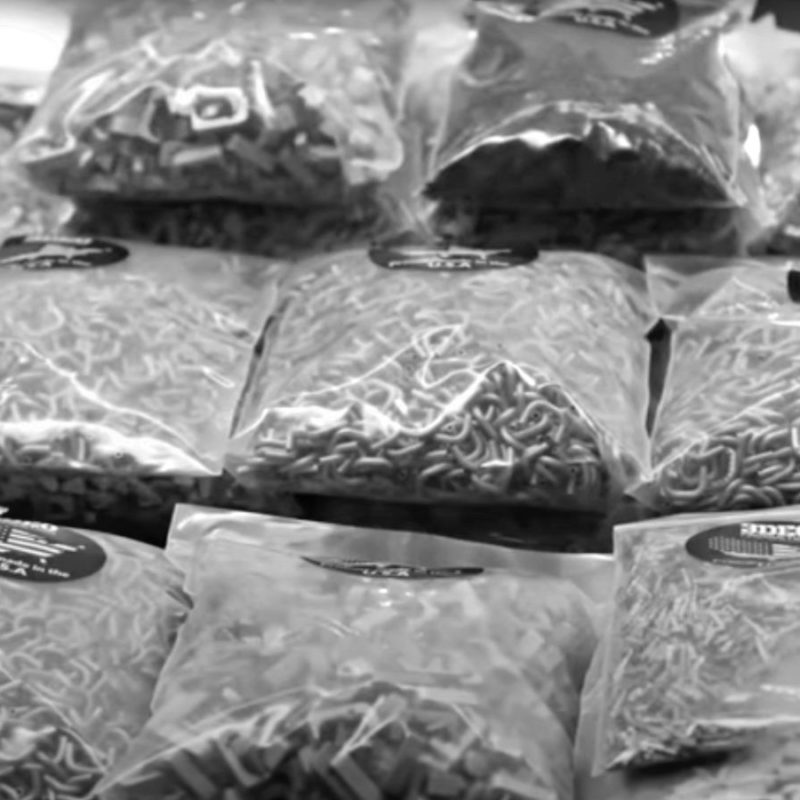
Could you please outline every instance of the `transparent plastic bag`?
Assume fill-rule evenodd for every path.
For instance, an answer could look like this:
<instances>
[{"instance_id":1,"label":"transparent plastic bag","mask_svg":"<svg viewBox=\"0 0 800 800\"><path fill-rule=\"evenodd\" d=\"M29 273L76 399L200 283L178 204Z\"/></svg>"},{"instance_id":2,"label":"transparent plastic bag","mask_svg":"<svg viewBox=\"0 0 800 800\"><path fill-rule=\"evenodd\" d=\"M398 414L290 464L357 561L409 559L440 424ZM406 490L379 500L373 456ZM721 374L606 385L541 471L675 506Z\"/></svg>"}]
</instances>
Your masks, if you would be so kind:
<instances>
[{"instance_id":1,"label":"transparent plastic bag","mask_svg":"<svg viewBox=\"0 0 800 800\"><path fill-rule=\"evenodd\" d=\"M112 536L0 518L0 777L3 797L81 799L88 797L100 778L125 752L146 721L156 681L189 606L181 590L183 578L159 550Z\"/></svg>"},{"instance_id":2,"label":"transparent plastic bag","mask_svg":"<svg viewBox=\"0 0 800 800\"><path fill-rule=\"evenodd\" d=\"M599 722L595 770L684 762L737 751L757 743L764 735L800 728L800 534L800 506L766 511L691 515L621 526L615 530L616 583L613 612L604 659L602 685L603 711Z\"/></svg>"},{"instance_id":3,"label":"transparent plastic bag","mask_svg":"<svg viewBox=\"0 0 800 800\"><path fill-rule=\"evenodd\" d=\"M800 345L800 312L794 291L799 263L786 258L730 259L653 257L648 265L648 279L655 304L672 328L671 351L662 398L656 414L652 434L652 470L634 494L647 505L663 511L699 511L756 508L800 503L800 392L798 382L797 350Z\"/></svg>"},{"instance_id":4,"label":"transparent plastic bag","mask_svg":"<svg viewBox=\"0 0 800 800\"><path fill-rule=\"evenodd\" d=\"M384 180L403 160L403 146L397 127L397 95L406 44L409 11L407 0L287 0L277 2L192 0L97 0L78 13L70 40L46 97L18 147L17 155L37 183L52 191L74 197L113 196L142 200L192 200L221 199L303 206L339 204L363 188Z\"/></svg>"},{"instance_id":5,"label":"transparent plastic bag","mask_svg":"<svg viewBox=\"0 0 800 800\"><path fill-rule=\"evenodd\" d=\"M427 195L439 204L443 219L457 218L462 213L549 210L632 209L666 210L706 207L761 205L755 160L744 144L751 131L738 84L725 59L720 39L724 33L750 16L753 0L672 0L655 4L627 4L625 9L600 2L577 4L560 0L538 3L484 1L474 3L478 33L476 44L454 79L445 118L430 169Z\"/></svg>"},{"instance_id":6,"label":"transparent plastic bag","mask_svg":"<svg viewBox=\"0 0 800 800\"><path fill-rule=\"evenodd\" d=\"M641 273L602 257L570 253L545 254L535 259L506 253L382 246L317 258L297 267L273 320L231 443L230 466L243 481L266 486L287 486L298 492L429 502L514 502L574 510L606 511L638 473L648 454L645 430L648 348L645 335L653 320Z\"/></svg>"},{"instance_id":7,"label":"transparent plastic bag","mask_svg":"<svg viewBox=\"0 0 800 800\"><path fill-rule=\"evenodd\" d=\"M257 259L200 251L132 245L108 240L22 237L8 240L0 250L0 284L5 308L0 324L0 470L24 468L78 470L107 474L150 474L191 476L219 474L238 402L246 382L256 344L276 296L281 266Z\"/></svg>"},{"instance_id":8,"label":"transparent plastic bag","mask_svg":"<svg viewBox=\"0 0 800 800\"><path fill-rule=\"evenodd\" d=\"M572 797L572 733L580 688L596 640L592 604L575 583L546 568L566 560L545 556L546 567L537 569L537 558L416 534L391 533L179 506L167 550L186 570L193 609L159 683L150 723L135 747L98 791L103 800L149 797L182 798L279 794L307 798L463 797L560 799Z\"/></svg>"}]
</instances>

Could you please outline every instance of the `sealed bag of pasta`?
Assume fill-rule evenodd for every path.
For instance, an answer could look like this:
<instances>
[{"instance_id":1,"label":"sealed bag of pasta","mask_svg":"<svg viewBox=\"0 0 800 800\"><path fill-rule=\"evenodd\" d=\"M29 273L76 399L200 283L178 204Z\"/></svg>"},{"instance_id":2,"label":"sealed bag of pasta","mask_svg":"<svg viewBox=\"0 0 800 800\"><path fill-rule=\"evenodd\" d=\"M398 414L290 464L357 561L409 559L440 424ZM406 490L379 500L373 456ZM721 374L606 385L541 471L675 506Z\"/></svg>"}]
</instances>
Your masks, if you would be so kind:
<instances>
[{"instance_id":1,"label":"sealed bag of pasta","mask_svg":"<svg viewBox=\"0 0 800 800\"><path fill-rule=\"evenodd\" d=\"M308 493L429 502L514 502L548 508L605 512L647 459L646 427L648 348L645 335L653 320L641 273L606 258L573 253L546 254L539 257L453 248L439 251L423 247L380 245L313 259L297 267L269 327L263 355L255 370L231 444L230 466L244 482Z\"/></svg>"},{"instance_id":2,"label":"sealed bag of pasta","mask_svg":"<svg viewBox=\"0 0 800 800\"><path fill-rule=\"evenodd\" d=\"M182 577L159 550L112 536L2 518L0 525L0 791L5 798L85 800L109 768L124 754L147 720L156 681L190 605L182 592Z\"/></svg>"},{"instance_id":3,"label":"sealed bag of pasta","mask_svg":"<svg viewBox=\"0 0 800 800\"><path fill-rule=\"evenodd\" d=\"M725 59L720 37L751 14L753 0L659 0L655 2L608 3L601 0L527 2L482 0L474 3L479 36L454 79L446 115L432 162L427 194L440 205L443 218L457 218L459 214L522 208L531 216L535 210L642 209L655 210L758 205L759 191L754 151L744 145L753 132L741 101L739 84Z\"/></svg>"},{"instance_id":4,"label":"sealed bag of pasta","mask_svg":"<svg viewBox=\"0 0 800 800\"><path fill-rule=\"evenodd\" d=\"M652 471L635 493L643 502L660 510L687 511L743 509L800 503L800 371L795 356L800 345L799 262L779 257L751 259L674 258L651 258L648 266L651 294L658 309L672 327L671 352L662 398L655 417L652 436Z\"/></svg>"},{"instance_id":5,"label":"sealed bag of pasta","mask_svg":"<svg viewBox=\"0 0 800 800\"><path fill-rule=\"evenodd\" d=\"M281 266L258 259L202 251L132 245L110 240L49 237L14 237L0 246L0 289L5 307L0 324L0 471L28 468L82 470L96 473L198 476L220 474L236 408L248 377L253 353L277 294Z\"/></svg>"},{"instance_id":6,"label":"sealed bag of pasta","mask_svg":"<svg viewBox=\"0 0 800 800\"><path fill-rule=\"evenodd\" d=\"M688 515L621 526L615 532L616 581L612 617L604 653L602 686L603 710L598 726L597 768L638 767L695 760L736 751L758 742L764 735L798 731L800 723L800 638L797 634L800 611L800 506L762 511Z\"/></svg>"},{"instance_id":7,"label":"sealed bag of pasta","mask_svg":"<svg viewBox=\"0 0 800 800\"><path fill-rule=\"evenodd\" d=\"M537 554L524 555L417 534L392 533L184 506L177 509L167 553L185 568L193 608L158 684L150 722L128 754L98 790L103 800L143 798L282 797L361 799L483 797L510 800L569 800L572 796L572 740L581 684L596 641L594 605L576 583L537 565Z\"/></svg>"},{"instance_id":8,"label":"sealed bag of pasta","mask_svg":"<svg viewBox=\"0 0 800 800\"><path fill-rule=\"evenodd\" d=\"M159 0L94 0L77 13L73 33L48 92L18 148L17 156L40 186L73 197L119 196L130 199L165 200L222 199L290 205L337 205L361 195L361 191L380 183L402 163L403 143L398 129L397 98L409 25L408 0L282 0L278 2L189 0L164 3Z\"/></svg>"}]
</instances>

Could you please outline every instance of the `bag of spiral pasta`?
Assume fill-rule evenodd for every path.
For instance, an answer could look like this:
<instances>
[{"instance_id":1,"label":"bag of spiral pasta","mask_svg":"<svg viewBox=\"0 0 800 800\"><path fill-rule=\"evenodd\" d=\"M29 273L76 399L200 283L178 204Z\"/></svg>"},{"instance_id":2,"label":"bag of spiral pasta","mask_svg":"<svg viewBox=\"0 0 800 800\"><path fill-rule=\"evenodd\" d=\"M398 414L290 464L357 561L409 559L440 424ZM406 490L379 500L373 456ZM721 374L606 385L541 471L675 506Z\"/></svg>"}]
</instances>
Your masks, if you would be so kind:
<instances>
[{"instance_id":1,"label":"bag of spiral pasta","mask_svg":"<svg viewBox=\"0 0 800 800\"><path fill-rule=\"evenodd\" d=\"M182 577L158 549L105 534L1 518L0 525L0 781L4 796L19 798L56 798L60 800L83 800L126 751L147 720L156 681L190 605L181 590Z\"/></svg>"},{"instance_id":2,"label":"bag of spiral pasta","mask_svg":"<svg viewBox=\"0 0 800 800\"><path fill-rule=\"evenodd\" d=\"M597 639L595 609L580 580L567 579L570 561L588 562L584 577L608 572L612 562L601 557L543 557L425 535L343 527L308 521L181 506L176 511L167 552L185 571L193 608L160 679L149 725L97 793L104 800L143 798L254 797L418 798L501 797L511 800L571 800L573 787L572 747L580 688Z\"/></svg>"},{"instance_id":3,"label":"bag of spiral pasta","mask_svg":"<svg viewBox=\"0 0 800 800\"><path fill-rule=\"evenodd\" d=\"M268 328L264 352L256 366L231 443L229 466L244 482L267 487L288 487L297 492L425 502L503 502L572 510L605 511L637 475L647 456L646 428L648 346L644 336L653 321L642 273L606 258L575 253L551 253L534 258L502 251L434 250L424 247L377 245L368 250L356 250L315 258L296 267Z\"/></svg>"},{"instance_id":4,"label":"bag of spiral pasta","mask_svg":"<svg viewBox=\"0 0 800 800\"><path fill-rule=\"evenodd\" d=\"M755 151L747 139L755 134L742 102L740 86L728 64L721 43L722 35L750 17L754 0L658 0L651 2L609 3L602 0L536 2L482 0L473 3L478 34L474 46L452 80L449 102L431 163L426 193L436 204L436 224L443 233L462 226L468 216L475 231L493 224L492 217L517 214L516 227L544 212L602 210L655 212L751 206L758 217L762 212ZM570 231L569 217L561 222Z\"/></svg>"},{"instance_id":5,"label":"bag of spiral pasta","mask_svg":"<svg viewBox=\"0 0 800 800\"><path fill-rule=\"evenodd\" d=\"M667 511L703 511L756 508L800 504L800 368L796 359L800 340L800 261L779 257L730 259L651 257L648 266L648 279L655 306L671 327L671 351L663 393L652 431L652 469L636 493L646 504Z\"/></svg>"},{"instance_id":6,"label":"bag of spiral pasta","mask_svg":"<svg viewBox=\"0 0 800 800\"><path fill-rule=\"evenodd\" d=\"M409 26L409 0L280 0L276 2L224 0L91 0L76 13L72 34L47 94L17 149L17 156L35 181L48 190L78 198L113 196L139 200L197 200L220 199L293 206L327 206L358 199L363 191L381 182L402 163L403 145L397 124L398 95Z\"/></svg>"}]
</instances>

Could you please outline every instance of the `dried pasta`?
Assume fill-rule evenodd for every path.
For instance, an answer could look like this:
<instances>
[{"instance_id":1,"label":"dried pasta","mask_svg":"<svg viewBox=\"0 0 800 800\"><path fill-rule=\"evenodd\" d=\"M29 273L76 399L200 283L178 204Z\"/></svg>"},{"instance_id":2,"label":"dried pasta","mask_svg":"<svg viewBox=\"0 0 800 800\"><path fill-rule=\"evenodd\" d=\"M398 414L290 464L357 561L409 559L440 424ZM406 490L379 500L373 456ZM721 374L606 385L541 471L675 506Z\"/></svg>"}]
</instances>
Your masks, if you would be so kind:
<instances>
[{"instance_id":1,"label":"dried pasta","mask_svg":"<svg viewBox=\"0 0 800 800\"><path fill-rule=\"evenodd\" d=\"M376 248L323 257L299 266L271 326L231 446L230 467L247 483L292 487L293 491L416 501L509 502L603 512L636 473L646 451L644 424L648 348L644 336L652 320L640 273L605 258L571 253L508 260L507 253L441 252ZM386 258L425 269L399 269L377 265ZM452 264L478 267L452 270Z\"/></svg>"},{"instance_id":2,"label":"dried pasta","mask_svg":"<svg viewBox=\"0 0 800 800\"><path fill-rule=\"evenodd\" d=\"M646 503L661 510L696 511L756 508L795 504L800 500L800 452L797 439L800 408L797 380L798 308L788 289L796 262L778 257L755 260L676 259L654 258L649 265L653 295L674 330L663 396L655 418L653 430L653 471L635 493Z\"/></svg>"},{"instance_id":3,"label":"dried pasta","mask_svg":"<svg viewBox=\"0 0 800 800\"><path fill-rule=\"evenodd\" d=\"M20 161L43 188L73 197L118 197L140 200L235 200L284 206L338 205L359 197L362 190L387 178L403 161L403 144L397 123L399 84L408 34L409 0L295 0L288 2L177 0L166 4L157 0L100 0L79 11L70 40L48 92L16 150Z\"/></svg>"},{"instance_id":4,"label":"dried pasta","mask_svg":"<svg viewBox=\"0 0 800 800\"><path fill-rule=\"evenodd\" d=\"M740 206L760 202L755 161L744 145L748 125L741 101L741 90L720 47L722 34L750 17L754 3L750 0L678 0L668 3L584 9L561 3L473 2L479 36L452 81L446 116L432 161L427 193L436 202L471 204L489 210L675 209Z\"/></svg>"},{"instance_id":5,"label":"dried pasta","mask_svg":"<svg viewBox=\"0 0 800 800\"><path fill-rule=\"evenodd\" d=\"M0 522L0 797L18 800L68 800L88 797L100 778L123 755L149 715L149 704L160 672L189 606L181 591L182 577L159 550L116 537L3 518Z\"/></svg>"},{"instance_id":6,"label":"dried pasta","mask_svg":"<svg viewBox=\"0 0 800 800\"><path fill-rule=\"evenodd\" d=\"M192 476L219 474L236 407L277 286L279 267L261 260L190 250L167 249L88 239L44 239L17 240L0 250L0 285L6 310L0 319L0 468L6 472L25 469Z\"/></svg>"}]
</instances>

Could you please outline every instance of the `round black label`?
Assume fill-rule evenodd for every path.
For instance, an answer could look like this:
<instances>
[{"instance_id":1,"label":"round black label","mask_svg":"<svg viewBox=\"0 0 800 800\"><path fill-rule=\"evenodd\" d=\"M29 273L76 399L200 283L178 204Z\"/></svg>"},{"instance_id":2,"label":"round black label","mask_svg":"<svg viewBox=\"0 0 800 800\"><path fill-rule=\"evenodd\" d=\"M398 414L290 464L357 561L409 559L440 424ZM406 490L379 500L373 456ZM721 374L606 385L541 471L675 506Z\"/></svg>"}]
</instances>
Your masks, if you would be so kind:
<instances>
[{"instance_id":1,"label":"round black label","mask_svg":"<svg viewBox=\"0 0 800 800\"><path fill-rule=\"evenodd\" d=\"M408 580L438 579L472 577L482 574L483 569L475 567L463 567L431 568L388 563L381 563L353 560L304 558L308 563L324 568L362 577L403 579Z\"/></svg>"},{"instance_id":2,"label":"round black label","mask_svg":"<svg viewBox=\"0 0 800 800\"><path fill-rule=\"evenodd\" d=\"M693 535L686 543L686 551L695 558L711 563L742 568L761 567L785 562L789 560L800 560L800 522L774 521L751 521L717 527Z\"/></svg>"},{"instance_id":3,"label":"round black label","mask_svg":"<svg viewBox=\"0 0 800 800\"><path fill-rule=\"evenodd\" d=\"M509 268L529 263L534 259L527 255L516 254L508 250L480 250L465 248L434 249L425 247L407 246L375 245L369 250L369 256L373 263L384 268L396 270L467 271Z\"/></svg>"},{"instance_id":4,"label":"round black label","mask_svg":"<svg viewBox=\"0 0 800 800\"><path fill-rule=\"evenodd\" d=\"M11 267L15 266L30 270L46 270L58 268L79 269L103 267L118 263L128 258L129 252L125 247L109 241L89 238L46 236L18 236L7 239L0 249L0 266Z\"/></svg>"},{"instance_id":5,"label":"round black label","mask_svg":"<svg viewBox=\"0 0 800 800\"><path fill-rule=\"evenodd\" d=\"M94 540L74 530L36 523L6 520L0 520L0 578L45 583L73 581L90 576L102 568L106 560L106 553Z\"/></svg>"},{"instance_id":6,"label":"round black label","mask_svg":"<svg viewBox=\"0 0 800 800\"><path fill-rule=\"evenodd\" d=\"M582 0L578 3L573 0L557 0L547 8L545 15L564 22L640 38L658 38L674 32L678 28L680 14L677 0L594 0Z\"/></svg>"}]
</instances>

